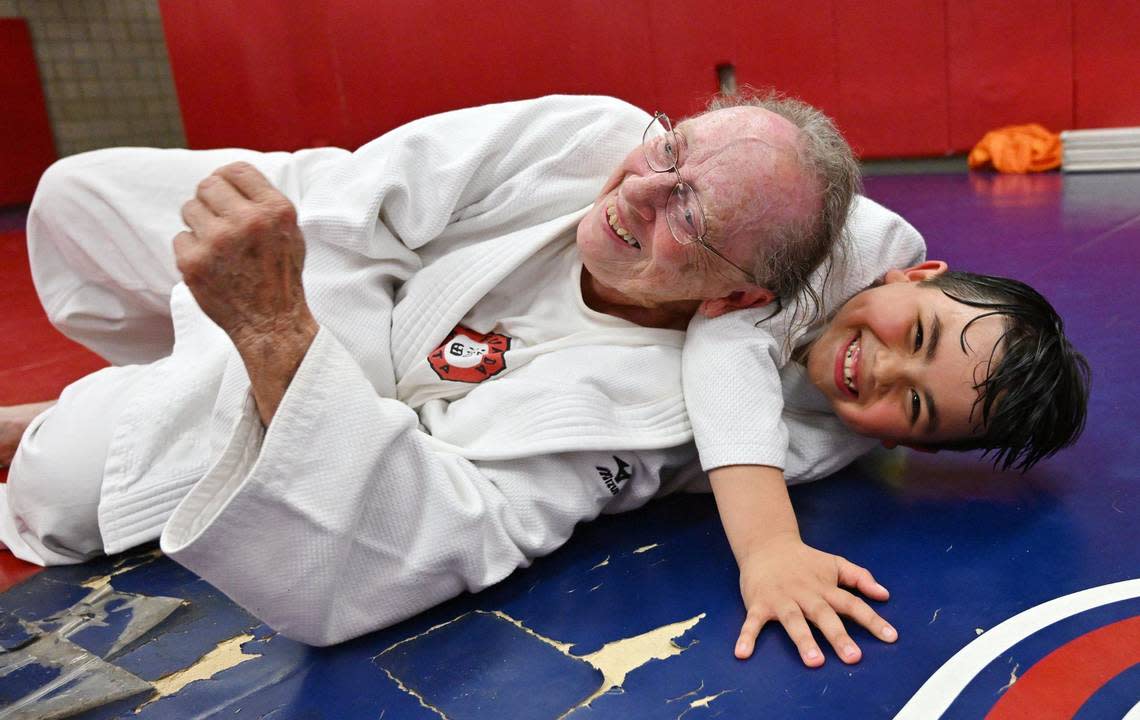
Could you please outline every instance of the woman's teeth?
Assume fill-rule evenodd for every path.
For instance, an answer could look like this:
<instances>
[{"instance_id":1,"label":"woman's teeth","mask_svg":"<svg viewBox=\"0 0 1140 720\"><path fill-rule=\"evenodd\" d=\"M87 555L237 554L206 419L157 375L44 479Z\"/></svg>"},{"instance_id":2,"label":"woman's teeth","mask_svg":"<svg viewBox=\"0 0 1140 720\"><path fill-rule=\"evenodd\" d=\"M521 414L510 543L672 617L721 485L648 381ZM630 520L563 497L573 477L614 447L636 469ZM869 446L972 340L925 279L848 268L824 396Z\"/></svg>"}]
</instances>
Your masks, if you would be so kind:
<instances>
[{"instance_id":1,"label":"woman's teeth","mask_svg":"<svg viewBox=\"0 0 1140 720\"><path fill-rule=\"evenodd\" d=\"M618 220L617 212L615 206L609 206L607 210L607 216L609 224L619 237L632 247L640 249L640 244L628 230L621 226Z\"/></svg>"},{"instance_id":2,"label":"woman's teeth","mask_svg":"<svg viewBox=\"0 0 1140 720\"><path fill-rule=\"evenodd\" d=\"M846 351L843 368L843 379L846 387L854 393L858 394L853 375L855 362L855 356L857 355L859 347L858 342L859 339L857 335L848 347Z\"/></svg>"}]
</instances>

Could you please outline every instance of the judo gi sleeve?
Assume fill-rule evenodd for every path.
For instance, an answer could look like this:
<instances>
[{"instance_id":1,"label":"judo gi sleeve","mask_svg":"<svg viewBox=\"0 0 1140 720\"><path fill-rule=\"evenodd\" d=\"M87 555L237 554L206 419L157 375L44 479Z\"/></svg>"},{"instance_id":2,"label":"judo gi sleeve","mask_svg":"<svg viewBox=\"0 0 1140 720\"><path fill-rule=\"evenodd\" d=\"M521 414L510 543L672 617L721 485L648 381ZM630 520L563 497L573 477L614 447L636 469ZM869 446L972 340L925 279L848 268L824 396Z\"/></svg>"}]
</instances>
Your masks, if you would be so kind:
<instances>
[{"instance_id":1,"label":"judo gi sleeve","mask_svg":"<svg viewBox=\"0 0 1140 720\"><path fill-rule=\"evenodd\" d=\"M770 308L750 308L711 318L698 315L690 322L682 355L683 384L686 403L702 467L705 471L728 465L743 464L767 465L783 469L788 441L788 431L782 419L783 400L779 368L782 363L780 347L767 328L756 321L773 312Z\"/></svg>"}]
</instances>

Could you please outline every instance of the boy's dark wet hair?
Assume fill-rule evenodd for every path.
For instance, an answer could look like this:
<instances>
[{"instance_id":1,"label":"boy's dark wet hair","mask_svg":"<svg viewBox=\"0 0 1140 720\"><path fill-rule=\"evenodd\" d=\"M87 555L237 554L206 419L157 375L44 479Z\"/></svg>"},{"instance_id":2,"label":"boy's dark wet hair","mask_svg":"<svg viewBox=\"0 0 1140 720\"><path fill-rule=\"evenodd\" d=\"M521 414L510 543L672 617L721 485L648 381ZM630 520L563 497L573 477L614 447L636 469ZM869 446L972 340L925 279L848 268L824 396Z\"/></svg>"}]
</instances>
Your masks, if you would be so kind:
<instances>
[{"instance_id":1,"label":"boy's dark wet hair","mask_svg":"<svg viewBox=\"0 0 1140 720\"><path fill-rule=\"evenodd\" d=\"M963 328L959 342L965 351L965 333L972 323L983 317L1000 314L1005 328L991 355L999 358L983 381L976 386L980 393L974 409L980 408L981 435L940 444L939 448L958 450L984 449L983 456L993 453L994 465L1002 470L1014 467L1024 472L1040 460L1075 442L1084 428L1091 372L1086 359L1074 349L1064 333L1062 320L1046 299L1028 285L1012 279L961 272L946 272L923 281L923 285L936 287L951 299L983 311Z\"/></svg>"}]
</instances>

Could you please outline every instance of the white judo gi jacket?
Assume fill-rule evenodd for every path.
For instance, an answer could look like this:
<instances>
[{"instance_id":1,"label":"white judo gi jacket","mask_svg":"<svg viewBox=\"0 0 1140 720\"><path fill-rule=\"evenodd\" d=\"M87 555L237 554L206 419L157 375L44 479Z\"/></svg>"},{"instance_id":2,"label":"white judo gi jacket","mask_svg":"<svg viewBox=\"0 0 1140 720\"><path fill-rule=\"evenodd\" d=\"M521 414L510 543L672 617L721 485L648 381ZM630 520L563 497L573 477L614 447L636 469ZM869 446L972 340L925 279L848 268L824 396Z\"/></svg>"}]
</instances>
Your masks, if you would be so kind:
<instances>
[{"instance_id":1,"label":"white judo gi jacket","mask_svg":"<svg viewBox=\"0 0 1140 720\"><path fill-rule=\"evenodd\" d=\"M161 548L286 636L317 645L335 643L393 623L466 590L480 590L564 543L577 522L642 504L659 492L662 480L694 456L679 380L683 333L638 327L567 339L565 346L480 385L427 420L395 396L396 379L440 344L478 300L537 249L550 242L573 242L574 229L612 169L637 144L650 116L623 102L606 98L554 97L459 111L414 122L350 153L330 150L307 156L305 172L290 191L307 245L305 292L321 327L267 430L260 425L242 362L226 336L202 314L184 285L175 286L170 303L176 338L173 354L155 364L114 428L98 512L106 552L115 552L161 535Z\"/></svg>"},{"instance_id":2,"label":"white judo gi jacket","mask_svg":"<svg viewBox=\"0 0 1140 720\"><path fill-rule=\"evenodd\" d=\"M267 430L260 425L243 364L226 335L201 313L185 286L175 285L168 304L175 331L174 353L150 365L112 430L99 502L99 529L109 554L161 536L161 548L286 636L323 646L392 624L466 590L478 591L565 542L577 522L632 508L701 477L681 393L681 332L631 326L569 336L562 346L481 384L457 400L416 409L399 399L396 382L434 350L486 293L541 248L573 241L574 229L613 168L637 145L650 116L616 99L588 97L553 97L459 111L416 121L350 153L332 148L261 157L276 164L275 182L295 202L308 249L304 277L307 298L321 327ZM853 437L834 424L789 445L813 478L839 468L852 453L833 454ZM818 393L803 378L784 384L784 413L819 404ZM131 196L132 226L145 226L162 213Z\"/></svg>"}]
</instances>

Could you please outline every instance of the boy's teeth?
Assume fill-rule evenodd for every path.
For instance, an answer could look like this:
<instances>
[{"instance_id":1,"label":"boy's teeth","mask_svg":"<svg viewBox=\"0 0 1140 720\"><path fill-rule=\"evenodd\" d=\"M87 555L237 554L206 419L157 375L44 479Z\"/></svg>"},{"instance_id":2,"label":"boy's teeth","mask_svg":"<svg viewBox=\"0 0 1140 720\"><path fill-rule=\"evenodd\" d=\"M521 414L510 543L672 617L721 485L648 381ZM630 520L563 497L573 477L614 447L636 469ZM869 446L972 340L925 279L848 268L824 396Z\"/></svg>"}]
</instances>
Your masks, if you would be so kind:
<instances>
[{"instance_id":1,"label":"boy's teeth","mask_svg":"<svg viewBox=\"0 0 1140 720\"><path fill-rule=\"evenodd\" d=\"M853 360L858 340L857 336L847 348L845 356L843 371L843 376L844 382L848 389L857 393L853 377Z\"/></svg>"},{"instance_id":2,"label":"boy's teeth","mask_svg":"<svg viewBox=\"0 0 1140 720\"><path fill-rule=\"evenodd\" d=\"M611 227L618 235L622 239L631 246L639 249L641 247L639 243L630 232L620 225L615 205L607 208L607 215L608 221Z\"/></svg>"}]
</instances>

